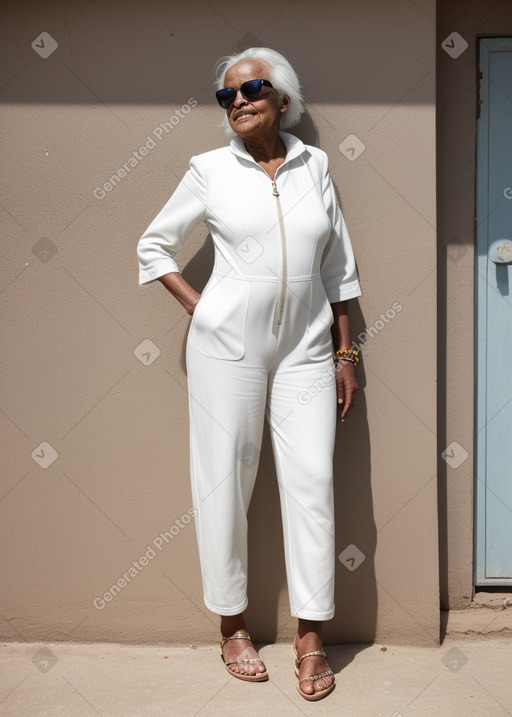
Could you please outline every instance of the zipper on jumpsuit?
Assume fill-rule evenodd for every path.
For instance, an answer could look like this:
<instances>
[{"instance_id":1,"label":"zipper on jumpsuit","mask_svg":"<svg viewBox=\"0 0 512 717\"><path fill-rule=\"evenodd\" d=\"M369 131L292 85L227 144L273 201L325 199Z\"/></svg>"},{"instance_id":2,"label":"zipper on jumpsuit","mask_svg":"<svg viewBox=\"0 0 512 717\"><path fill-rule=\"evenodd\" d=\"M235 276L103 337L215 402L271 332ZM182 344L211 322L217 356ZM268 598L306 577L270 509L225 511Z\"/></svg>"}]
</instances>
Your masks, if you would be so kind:
<instances>
[{"instance_id":1,"label":"zipper on jumpsuit","mask_svg":"<svg viewBox=\"0 0 512 717\"><path fill-rule=\"evenodd\" d=\"M282 325L283 321L287 287L287 275L288 271L287 262L287 247L285 230L281 202L275 179L272 180L273 194L276 198L278 220L280 229L281 247L282 258L281 267L281 278L278 317L278 326Z\"/></svg>"}]
</instances>

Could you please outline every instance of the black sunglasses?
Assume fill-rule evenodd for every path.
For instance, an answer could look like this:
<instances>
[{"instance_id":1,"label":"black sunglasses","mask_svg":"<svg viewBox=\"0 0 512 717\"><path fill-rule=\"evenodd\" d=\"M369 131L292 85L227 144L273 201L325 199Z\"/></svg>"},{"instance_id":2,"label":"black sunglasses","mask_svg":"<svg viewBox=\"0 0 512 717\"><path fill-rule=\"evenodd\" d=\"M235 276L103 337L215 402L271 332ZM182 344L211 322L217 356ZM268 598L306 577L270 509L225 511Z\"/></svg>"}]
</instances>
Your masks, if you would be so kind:
<instances>
[{"instance_id":1,"label":"black sunglasses","mask_svg":"<svg viewBox=\"0 0 512 717\"><path fill-rule=\"evenodd\" d=\"M269 80L262 79L255 79L244 82L240 87L240 91L245 100L252 101L261 99L266 95L261 93L263 86L271 88L273 87ZM223 109L227 110L235 100L238 90L232 87L228 87L218 90L216 93L216 97L219 104Z\"/></svg>"}]
</instances>

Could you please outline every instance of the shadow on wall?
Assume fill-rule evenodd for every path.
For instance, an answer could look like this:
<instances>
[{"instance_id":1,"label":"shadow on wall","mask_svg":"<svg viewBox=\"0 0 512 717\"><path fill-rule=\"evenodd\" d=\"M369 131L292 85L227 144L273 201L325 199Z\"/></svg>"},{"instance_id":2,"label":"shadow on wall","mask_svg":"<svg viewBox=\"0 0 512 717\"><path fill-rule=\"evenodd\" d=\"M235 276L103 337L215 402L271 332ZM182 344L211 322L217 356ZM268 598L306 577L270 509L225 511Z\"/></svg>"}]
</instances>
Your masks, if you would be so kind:
<instances>
[{"instance_id":1,"label":"shadow on wall","mask_svg":"<svg viewBox=\"0 0 512 717\"><path fill-rule=\"evenodd\" d=\"M401 43L391 42L378 20L387 23L390 11L381 0L367 0L362 4L347 1L334 3L330 0L300 8L300 20L291 28L288 24L294 11L288 5L281 11L269 0L259 4L257 15L257 35L246 29L251 11L239 3L224 2L222 9L205 3L199 20L190 10L189 3L125 3L113 0L99 8L97 3L84 3L78 10L73 3L46 1L43 14L38 3L28 0L18 14L6 13L10 27L5 35L7 47L24 48L24 53L14 58L13 69L24 70L23 82L8 87L8 100L16 103L63 104L95 104L107 98L110 105L135 104L181 104L192 92L199 102L213 104L213 69L218 58L254 46L274 47L283 53L297 69L310 103L357 104L398 102L403 94L401 75L405 70L402 58L417 51L414 32L401 34ZM416 24L423 21L423 15L411 4L402 0L403 23ZM429 86L419 86L409 101L420 104L431 101ZM388 67L397 70L387 75L385 84L374 66L375 58L384 58ZM348 57L359 58L362 81L355 81L353 62L346 61ZM46 73L51 73L52 81L41 81L40 67L43 59ZM360 45L362 32L366 46Z\"/></svg>"}]
</instances>

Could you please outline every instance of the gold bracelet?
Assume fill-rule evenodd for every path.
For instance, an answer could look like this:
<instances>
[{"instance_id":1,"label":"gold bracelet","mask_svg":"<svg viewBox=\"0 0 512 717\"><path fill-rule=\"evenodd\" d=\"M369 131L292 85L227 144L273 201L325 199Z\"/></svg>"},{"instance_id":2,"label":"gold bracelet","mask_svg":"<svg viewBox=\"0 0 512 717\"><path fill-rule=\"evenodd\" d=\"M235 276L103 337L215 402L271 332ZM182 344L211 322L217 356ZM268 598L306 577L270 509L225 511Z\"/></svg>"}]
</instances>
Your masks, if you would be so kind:
<instances>
[{"instance_id":1,"label":"gold bracelet","mask_svg":"<svg viewBox=\"0 0 512 717\"><path fill-rule=\"evenodd\" d=\"M350 349L341 349L337 350L333 357L335 362L336 363L341 360L351 361L355 366L359 361L359 352L355 349L348 348Z\"/></svg>"}]
</instances>

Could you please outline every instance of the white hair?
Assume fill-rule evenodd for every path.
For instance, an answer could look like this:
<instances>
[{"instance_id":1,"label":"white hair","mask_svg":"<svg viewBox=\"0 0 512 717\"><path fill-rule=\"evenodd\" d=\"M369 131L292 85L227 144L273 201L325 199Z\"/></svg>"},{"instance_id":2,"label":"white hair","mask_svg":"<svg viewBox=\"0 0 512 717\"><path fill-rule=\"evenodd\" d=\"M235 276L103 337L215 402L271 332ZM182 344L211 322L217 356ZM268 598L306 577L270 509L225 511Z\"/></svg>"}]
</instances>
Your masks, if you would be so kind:
<instances>
[{"instance_id":1,"label":"white hair","mask_svg":"<svg viewBox=\"0 0 512 717\"><path fill-rule=\"evenodd\" d=\"M286 95L290 101L286 112L281 115L280 126L281 130L287 130L296 125L305 109L301 86L296 72L286 58L278 52L269 48L257 47L245 49L245 51L220 58L216 65L216 81L217 89L223 88L225 75L228 70L239 61L246 59L257 59L267 65L269 72L269 79L273 86L278 92L281 99ZM226 114L221 125L229 136L236 136L229 124Z\"/></svg>"}]
</instances>

